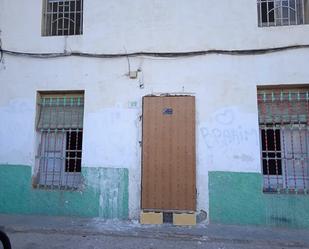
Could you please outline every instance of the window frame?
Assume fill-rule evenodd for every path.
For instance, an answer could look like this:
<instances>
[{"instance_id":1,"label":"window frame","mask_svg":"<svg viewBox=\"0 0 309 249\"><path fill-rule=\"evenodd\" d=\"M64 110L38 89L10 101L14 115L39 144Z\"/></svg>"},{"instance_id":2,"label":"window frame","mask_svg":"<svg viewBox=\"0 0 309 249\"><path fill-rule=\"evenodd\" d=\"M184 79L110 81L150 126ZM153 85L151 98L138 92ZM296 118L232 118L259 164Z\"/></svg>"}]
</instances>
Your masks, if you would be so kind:
<instances>
[{"instance_id":1,"label":"window frame","mask_svg":"<svg viewBox=\"0 0 309 249\"><path fill-rule=\"evenodd\" d=\"M280 27L285 26L304 25L309 24L309 0L261 0L257 0L257 11L258 27ZM272 9L269 9L269 5L272 3L273 7ZM268 20L263 21L264 14ZM265 8L265 4L267 9L266 14L263 10ZM291 4L292 1L295 3L294 8ZM270 16L268 15L272 16L273 21L269 20ZM285 17L284 13L286 11L287 17ZM287 1L287 5L282 4ZM292 20L292 16L295 18ZM264 4L264 8L263 7Z\"/></svg>"},{"instance_id":2,"label":"window frame","mask_svg":"<svg viewBox=\"0 0 309 249\"><path fill-rule=\"evenodd\" d=\"M37 102L35 126L36 130L36 153L35 168L32 183L33 187L38 188L52 189L56 188L61 189L68 189L72 190L77 189L81 186L82 179L81 170L82 170L83 138L84 106L84 91L48 92L41 91L37 93ZM42 117L42 98L50 99L50 101L50 107L59 108L56 110L57 116L51 116L52 123L50 123L50 127L45 127L43 122L47 120L41 121ZM72 105L76 105L79 111L77 113L83 117L76 116L78 117L73 120L71 115L71 124L67 126L66 123L68 119L65 118L66 113L74 115ZM67 104L64 100L63 106L55 106L51 101L51 99L56 100L62 99L68 99ZM62 127L57 128L59 120L63 121ZM66 109L69 104L71 108L68 113ZM76 122L81 122L77 127L75 124ZM55 125L54 119L57 119L56 126ZM81 98L82 102L76 100ZM72 103L72 99L77 99L75 100ZM65 117L62 120L61 116ZM46 110L53 110L50 108Z\"/></svg>"},{"instance_id":3,"label":"window frame","mask_svg":"<svg viewBox=\"0 0 309 249\"><path fill-rule=\"evenodd\" d=\"M298 193L309 194L309 116L309 87L305 86L299 87L281 87L258 87L257 97L258 105L258 111L260 142L260 150L261 166L263 182L263 193ZM274 151L267 152L267 146L263 140L263 130L280 130L280 151L274 146ZM265 158L268 158L267 164L270 160L280 160L281 168L281 175L276 168L276 174L271 174L269 163L267 166L269 171L265 175L264 164ZM294 92L298 90L298 98L295 94L294 99L290 95L286 98L291 98L288 103L289 110L284 109L285 101L283 93ZM275 92L275 95L270 95L264 99L266 97L261 97L263 92ZM271 123L268 119L268 115L273 118ZM275 135L273 136L271 143L274 143ZM300 91L303 97L299 98ZM276 95L279 91L282 95ZM299 111L295 114L295 109ZM272 115L266 114L268 111ZM291 153L291 157L287 156ZM275 156L268 156L272 154Z\"/></svg>"},{"instance_id":4,"label":"window frame","mask_svg":"<svg viewBox=\"0 0 309 249\"><path fill-rule=\"evenodd\" d=\"M42 9L41 36L45 37L66 36L78 36L83 35L83 23L84 5L83 0L43 0ZM80 8L77 10L77 6ZM62 3L62 5L59 4Z\"/></svg>"}]
</instances>

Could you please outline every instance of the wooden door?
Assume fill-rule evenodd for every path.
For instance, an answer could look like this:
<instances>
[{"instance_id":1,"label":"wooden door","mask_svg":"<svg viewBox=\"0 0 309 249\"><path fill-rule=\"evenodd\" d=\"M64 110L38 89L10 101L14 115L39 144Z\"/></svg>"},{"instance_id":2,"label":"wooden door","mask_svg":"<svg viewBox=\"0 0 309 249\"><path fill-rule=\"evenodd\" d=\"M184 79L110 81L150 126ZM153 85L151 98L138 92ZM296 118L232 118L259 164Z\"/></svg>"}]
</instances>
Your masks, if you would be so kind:
<instances>
[{"instance_id":1,"label":"wooden door","mask_svg":"<svg viewBox=\"0 0 309 249\"><path fill-rule=\"evenodd\" d=\"M176 210L187 211L196 211L196 171L195 162L196 158L195 151L195 98L191 96L176 96L160 97L148 96L143 98L143 131L142 154L142 210L151 210L172 211Z\"/></svg>"}]
</instances>

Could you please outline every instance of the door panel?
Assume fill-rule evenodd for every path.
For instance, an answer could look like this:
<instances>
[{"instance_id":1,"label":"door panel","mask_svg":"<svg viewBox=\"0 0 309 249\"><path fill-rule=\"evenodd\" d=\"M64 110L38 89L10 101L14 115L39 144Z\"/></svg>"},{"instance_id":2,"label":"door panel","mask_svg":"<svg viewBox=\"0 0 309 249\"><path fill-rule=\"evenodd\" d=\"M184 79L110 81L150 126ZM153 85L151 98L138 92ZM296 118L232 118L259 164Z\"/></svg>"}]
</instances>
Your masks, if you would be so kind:
<instances>
[{"instance_id":1,"label":"door panel","mask_svg":"<svg viewBox=\"0 0 309 249\"><path fill-rule=\"evenodd\" d=\"M195 148L195 98L191 96L159 97L151 97L143 97L143 137L142 168L142 209L157 210L172 210L195 211L196 207L196 189Z\"/></svg>"}]
</instances>

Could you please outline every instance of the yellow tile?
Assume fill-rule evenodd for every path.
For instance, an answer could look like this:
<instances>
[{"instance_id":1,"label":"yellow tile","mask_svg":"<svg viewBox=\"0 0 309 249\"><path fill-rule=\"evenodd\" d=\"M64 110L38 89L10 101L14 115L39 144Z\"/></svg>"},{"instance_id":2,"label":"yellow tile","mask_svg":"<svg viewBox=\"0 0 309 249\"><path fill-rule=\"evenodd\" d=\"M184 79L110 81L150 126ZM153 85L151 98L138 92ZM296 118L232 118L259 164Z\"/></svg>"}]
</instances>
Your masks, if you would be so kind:
<instances>
[{"instance_id":1,"label":"yellow tile","mask_svg":"<svg viewBox=\"0 0 309 249\"><path fill-rule=\"evenodd\" d=\"M163 224L163 213L161 212L155 213L157 212L143 212L142 210L140 217L140 223L143 224Z\"/></svg>"},{"instance_id":2,"label":"yellow tile","mask_svg":"<svg viewBox=\"0 0 309 249\"><path fill-rule=\"evenodd\" d=\"M196 214L194 213L174 213L173 216L173 223L174 225L183 226L191 226L196 225Z\"/></svg>"}]
</instances>

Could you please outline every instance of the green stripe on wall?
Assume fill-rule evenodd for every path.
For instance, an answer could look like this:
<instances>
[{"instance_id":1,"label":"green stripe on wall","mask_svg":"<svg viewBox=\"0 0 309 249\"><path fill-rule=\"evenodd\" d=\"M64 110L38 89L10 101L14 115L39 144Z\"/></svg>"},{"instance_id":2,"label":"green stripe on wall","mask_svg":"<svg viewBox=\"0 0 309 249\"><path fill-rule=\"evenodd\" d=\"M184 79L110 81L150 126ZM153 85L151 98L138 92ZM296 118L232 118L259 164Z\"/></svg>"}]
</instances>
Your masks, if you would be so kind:
<instances>
[{"instance_id":1,"label":"green stripe on wall","mask_svg":"<svg viewBox=\"0 0 309 249\"><path fill-rule=\"evenodd\" d=\"M254 225L283 226L284 227L309 228L309 195L269 194L262 193L262 175L258 173L213 172L209 172L209 203L210 223L231 224Z\"/></svg>"},{"instance_id":2,"label":"green stripe on wall","mask_svg":"<svg viewBox=\"0 0 309 249\"><path fill-rule=\"evenodd\" d=\"M0 165L0 213L15 214L28 214L43 215L66 216L91 217L113 218L124 219L128 219L128 169L98 168L83 168L84 187L78 191L49 190L33 189L31 183L31 167L18 165Z\"/></svg>"}]
</instances>

